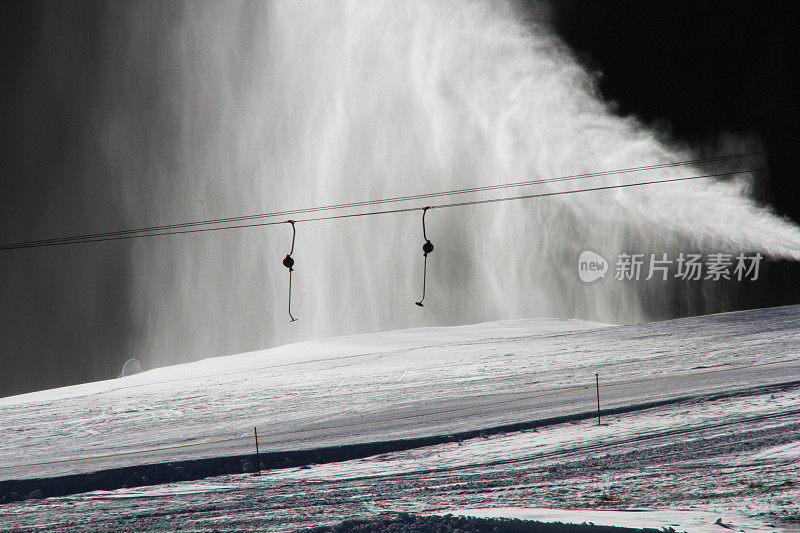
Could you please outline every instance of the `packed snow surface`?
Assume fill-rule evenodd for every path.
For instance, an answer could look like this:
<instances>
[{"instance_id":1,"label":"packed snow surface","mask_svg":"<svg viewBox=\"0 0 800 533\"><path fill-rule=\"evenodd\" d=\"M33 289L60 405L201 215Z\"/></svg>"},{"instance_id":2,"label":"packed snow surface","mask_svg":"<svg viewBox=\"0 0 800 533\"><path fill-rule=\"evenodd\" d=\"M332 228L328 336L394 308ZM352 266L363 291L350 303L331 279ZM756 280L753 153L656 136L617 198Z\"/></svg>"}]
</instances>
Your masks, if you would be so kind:
<instances>
[{"instance_id":1,"label":"packed snow surface","mask_svg":"<svg viewBox=\"0 0 800 533\"><path fill-rule=\"evenodd\" d=\"M152 370L128 377L0 399L0 479L15 479L195 457L252 452L252 427L258 427L262 452L443 434L596 409L595 373L599 375L601 403L604 408L684 397L683 402L606 417L601 426L590 420L388 454L348 462L275 470L259 477L232 475L196 482L94 493L0 506L3 525L25 527L82 522L110 526L123 517L139 530L212 529L256 529L285 530L379 512L404 511L420 513L481 512L503 517L501 508L523 508L534 515L546 508L613 511L641 509L664 526L678 522L687 531L703 531L712 515L742 531L791 531L798 518L798 444L800 440L800 308L795 306L617 327L571 320L519 320L446 328L426 328L322 340ZM143 522L157 508L159 520Z\"/></svg>"},{"instance_id":2,"label":"packed snow surface","mask_svg":"<svg viewBox=\"0 0 800 533\"><path fill-rule=\"evenodd\" d=\"M675 511L665 510L655 511L633 510L619 511L597 510L568 510L525 508L489 508L487 509L457 510L450 514L490 518L513 518L543 522L557 522L577 524L589 523L597 525L601 525L636 528L650 528L662 531L667 528L694 533L718 533L725 530L752 531L769 531L774 530L756 521L738 517L736 523L723 521L718 513L691 511Z\"/></svg>"}]
</instances>

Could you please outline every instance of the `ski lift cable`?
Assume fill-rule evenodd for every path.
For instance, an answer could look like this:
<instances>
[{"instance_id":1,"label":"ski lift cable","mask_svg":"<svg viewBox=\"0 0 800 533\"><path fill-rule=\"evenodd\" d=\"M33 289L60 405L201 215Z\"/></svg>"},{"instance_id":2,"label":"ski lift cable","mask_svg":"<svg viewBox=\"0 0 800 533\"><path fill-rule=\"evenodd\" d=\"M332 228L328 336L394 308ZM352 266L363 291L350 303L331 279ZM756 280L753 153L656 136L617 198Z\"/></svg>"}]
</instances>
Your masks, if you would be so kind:
<instances>
[{"instance_id":1,"label":"ski lift cable","mask_svg":"<svg viewBox=\"0 0 800 533\"><path fill-rule=\"evenodd\" d=\"M731 172L718 173L640 182L592 187L580 189L529 194L505 197L441 204L428 206L428 209L437 209L480 205L510 201L557 196L589 192L597 192L607 190L680 182L694 180L728 176L744 173L766 171L762 168ZM421 207L410 207L377 211L358 213L352 213L300 219L295 222L312 222L357 217L418 211Z\"/></svg>"},{"instance_id":2,"label":"ski lift cable","mask_svg":"<svg viewBox=\"0 0 800 533\"><path fill-rule=\"evenodd\" d=\"M450 203L429 206L429 209L457 207L486 204L517 200L549 197L554 196L627 188L730 176L768 170L764 168L749 169L658 180L608 185L562 191L556 191ZM71 240L37 242L33 241L10 244L0 246L0 251L16 249L21 249L122 240L135 239L171 235L180 235L236 229L272 226L286 223L286 221L266 221L243 224L161 231L123 235L114 235L86 238L75 238ZM296 224L309 222L419 211L420 206L401 208L313 217L293 220Z\"/></svg>"},{"instance_id":3,"label":"ski lift cable","mask_svg":"<svg viewBox=\"0 0 800 533\"><path fill-rule=\"evenodd\" d=\"M427 193L328 205L231 217L144 227L99 233L81 234L72 236L8 243L0 246L0 250L34 247L44 245L79 242L95 242L94 239L159 232L175 229L224 224L258 219L333 210L346 209L429 198L483 192L508 188L530 186L563 181L579 180L614 175L654 170L687 165L707 163L762 156L768 152L751 152L649 165L539 179Z\"/></svg>"}]
</instances>

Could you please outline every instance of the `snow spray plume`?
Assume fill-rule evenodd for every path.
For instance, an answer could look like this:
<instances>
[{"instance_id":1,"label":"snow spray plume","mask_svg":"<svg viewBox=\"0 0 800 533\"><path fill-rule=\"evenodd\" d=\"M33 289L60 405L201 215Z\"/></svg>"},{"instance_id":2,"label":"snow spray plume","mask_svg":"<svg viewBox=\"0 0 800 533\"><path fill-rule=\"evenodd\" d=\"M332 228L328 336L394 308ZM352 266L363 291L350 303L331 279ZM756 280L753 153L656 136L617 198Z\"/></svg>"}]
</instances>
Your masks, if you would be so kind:
<instances>
[{"instance_id":1,"label":"snow spray plume","mask_svg":"<svg viewBox=\"0 0 800 533\"><path fill-rule=\"evenodd\" d=\"M95 120L111 175L122 176L119 186L129 227L203 219L403 195L692 159L691 152L671 149L635 120L615 116L596 94L594 82L542 20L523 20L510 3L470 0L376 2L120 3L109 12L103 46L110 58L107 75L117 81ZM136 354L148 367L329 335L439 324L457 324L515 317L577 317L615 323L645 320L663 307L669 284L581 283L574 266L583 249L611 258L621 251L748 250L786 258L800 253L800 231L759 208L743 194L750 175L729 182L695 181L436 211L437 256L426 281L437 289L422 313L408 302L419 292L419 213L307 223L294 251L303 261L303 283L293 288L291 311L304 319L289 325L285 315L286 272L278 263L285 254L285 232L262 228L133 241L132 304L139 328ZM608 176L580 183L594 186L702 174L696 167ZM539 192L570 188L565 183L540 186Z\"/></svg>"},{"instance_id":2,"label":"snow spray plume","mask_svg":"<svg viewBox=\"0 0 800 533\"><path fill-rule=\"evenodd\" d=\"M132 6L121 38L116 31L106 46L128 46L135 65L166 88L159 106L167 118L151 116L149 141L136 152L121 150L142 127L140 115L131 112L108 116L109 158L117 160L122 175L144 175L148 185L129 192L130 217L142 223L197 219L392 196L691 159L692 153L672 151L633 120L615 117L596 96L593 81L545 25L520 21L512 4L478 1L304 2L186 4L179 16L165 23L157 5ZM303 258L303 283L293 289L293 311L304 319L291 325L285 321L285 271L275 265L285 253L283 232L257 229L137 244L138 309L144 315L143 352L163 355L156 365L197 356L232 352L327 335L425 325L463 323L521 316L574 316L609 322L646 320L657 301L651 287L609 282L588 286L580 281L573 265L581 251L588 248L609 257L623 250L657 252L681 249L747 249L784 257L799 252L800 232L758 208L741 193L748 177L739 182L692 182L478 207L437 211L437 262L426 274L438 293L421 314L405 303L419 291L418 214L308 223L294 253ZM593 185L650 179L650 173L604 177ZM660 170L658 179L700 173L699 168ZM140 211L154 186L161 193L152 209ZM167 126L168 154L153 140ZM180 349L176 339L193 339Z\"/></svg>"}]
</instances>

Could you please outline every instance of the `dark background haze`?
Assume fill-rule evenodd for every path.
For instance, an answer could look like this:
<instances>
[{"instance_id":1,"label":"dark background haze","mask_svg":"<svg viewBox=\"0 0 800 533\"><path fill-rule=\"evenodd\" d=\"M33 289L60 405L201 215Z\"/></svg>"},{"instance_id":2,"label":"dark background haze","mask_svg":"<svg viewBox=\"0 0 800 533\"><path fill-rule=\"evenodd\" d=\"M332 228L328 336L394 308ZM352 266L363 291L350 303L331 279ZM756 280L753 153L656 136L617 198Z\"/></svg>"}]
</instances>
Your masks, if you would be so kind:
<instances>
[{"instance_id":1,"label":"dark background haze","mask_svg":"<svg viewBox=\"0 0 800 533\"><path fill-rule=\"evenodd\" d=\"M756 197L782 214L800 222L800 183L797 178L800 143L799 39L800 7L796 2L583 0L554 0L551 15L556 29L584 65L599 76L598 85L604 99L616 106L619 115L635 115L676 143L686 143L704 153L720 152L726 139L752 139L771 151L768 157L769 170L756 185ZM120 205L120 187L137 176L121 176L110 162L98 114L111 113L116 105L140 105L143 113L158 114L158 103L171 99L173 87L163 83L146 85L145 94L126 94L126 76L131 76L129 49L109 47L109 20L116 18L120 4L104 2L7 2L0 5L2 140L0 191L0 239L2 243L129 228L129 206ZM128 274L134 258L126 242L0 251L0 396L113 377L129 357L140 319L130 305L137 291ZM768 265L766 280L734 298L735 308L800 302L796 284L797 267L785 263ZM165 3L163 28L140 31L168 31L171 21L181 21L181 7ZM165 116L165 128L174 127Z\"/></svg>"},{"instance_id":2,"label":"dark background haze","mask_svg":"<svg viewBox=\"0 0 800 533\"><path fill-rule=\"evenodd\" d=\"M797 28L800 17L800 3L789 1L691 1L655 2L628 0L556 0L553 21L556 29L590 70L601 72L599 86L605 99L618 103L619 114L636 114L647 123L665 130L676 140L714 151L716 141L729 132L756 137L772 152L768 158L770 171L759 185L757 196L775 207L778 212L800 221L800 182L797 178L798 150L800 146L800 43Z\"/></svg>"}]
</instances>

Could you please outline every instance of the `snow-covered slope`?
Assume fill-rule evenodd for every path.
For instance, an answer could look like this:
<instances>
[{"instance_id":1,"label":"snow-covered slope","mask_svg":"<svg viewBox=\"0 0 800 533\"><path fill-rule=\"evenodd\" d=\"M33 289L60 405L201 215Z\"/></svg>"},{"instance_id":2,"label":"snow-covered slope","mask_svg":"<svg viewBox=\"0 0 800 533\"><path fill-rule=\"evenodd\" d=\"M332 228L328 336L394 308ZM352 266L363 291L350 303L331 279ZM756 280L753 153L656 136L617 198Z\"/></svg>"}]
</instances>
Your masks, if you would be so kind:
<instances>
[{"instance_id":1,"label":"snow-covered slope","mask_svg":"<svg viewBox=\"0 0 800 533\"><path fill-rule=\"evenodd\" d=\"M5 505L0 511L10 527L37 527L51 520L116 527L115 517L125 516L136 529L165 531L177 528L224 529L248 527L290 530L300 525L331 523L350 515L396 510L423 513L458 511L502 516L504 510L468 511L488 507L530 507L519 513L542 517L541 507L658 508L648 517L665 525L699 523L713 531L715 513L749 531L792 530L768 525L774 513L793 513L800 418L800 307L792 306L627 326L613 326L569 320L520 320L446 328L428 328L321 340L148 371L128 377L0 399L0 479L28 478L120 466L252 452L252 427L259 428L261 452L442 434L589 411L596 407L595 373L599 374L603 408L685 397L696 399L608 418L609 425L564 423L531 432L518 432L302 469L280 469L259 478L232 476L187 484L125 490ZM672 518L668 510L689 506L703 511Z\"/></svg>"},{"instance_id":2,"label":"snow-covered slope","mask_svg":"<svg viewBox=\"0 0 800 533\"><path fill-rule=\"evenodd\" d=\"M149 462L250 452L253 427L258 427L264 452L447 433L588 410L595 406L594 373L600 373L603 407L613 406L800 378L800 308L785 307L628 326L613 326L570 320L519 320L446 328L428 328L328 339L151 370L133 376L0 399L0 417L4 430L0 436L0 479L35 477ZM89 460L54 462L85 457L97 457Z\"/></svg>"}]
</instances>

